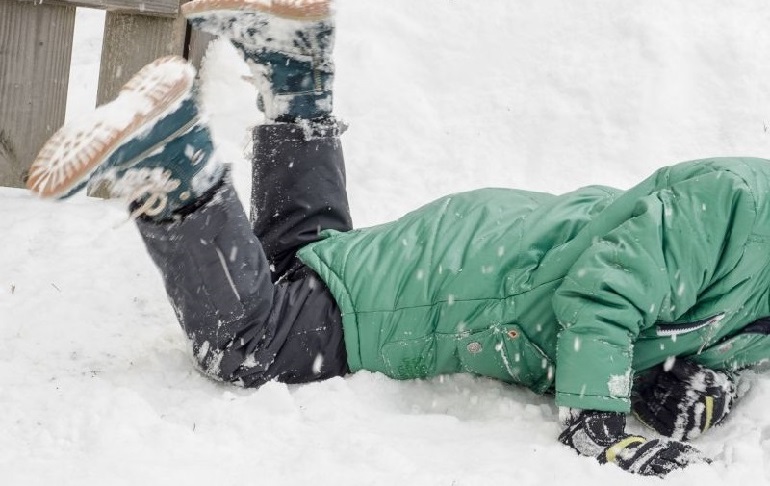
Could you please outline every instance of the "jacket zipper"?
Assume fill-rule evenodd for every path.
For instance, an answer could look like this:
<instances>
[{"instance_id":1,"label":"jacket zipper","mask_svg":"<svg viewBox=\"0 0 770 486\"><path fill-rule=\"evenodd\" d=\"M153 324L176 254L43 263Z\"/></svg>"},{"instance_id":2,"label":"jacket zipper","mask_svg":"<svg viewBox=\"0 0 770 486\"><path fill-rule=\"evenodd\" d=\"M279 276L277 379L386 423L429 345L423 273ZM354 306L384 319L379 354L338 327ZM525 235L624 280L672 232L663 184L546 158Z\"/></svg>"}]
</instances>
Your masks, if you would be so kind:
<instances>
[{"instance_id":1,"label":"jacket zipper","mask_svg":"<svg viewBox=\"0 0 770 486\"><path fill-rule=\"evenodd\" d=\"M656 327L656 335L660 337L671 336L676 336L695 331L720 322L725 316L724 312L705 319L687 323L675 324L658 324Z\"/></svg>"}]
</instances>

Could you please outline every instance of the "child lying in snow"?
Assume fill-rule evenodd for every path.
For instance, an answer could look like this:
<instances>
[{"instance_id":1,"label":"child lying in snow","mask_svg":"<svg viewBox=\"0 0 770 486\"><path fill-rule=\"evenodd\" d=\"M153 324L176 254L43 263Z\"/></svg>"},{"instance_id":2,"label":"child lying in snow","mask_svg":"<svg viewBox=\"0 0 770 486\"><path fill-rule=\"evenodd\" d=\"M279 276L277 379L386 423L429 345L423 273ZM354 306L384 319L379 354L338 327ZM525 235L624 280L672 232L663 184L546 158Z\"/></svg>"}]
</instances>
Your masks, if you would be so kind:
<instances>
[{"instance_id":1,"label":"child lying in snow","mask_svg":"<svg viewBox=\"0 0 770 486\"><path fill-rule=\"evenodd\" d=\"M664 168L628 191L592 186L559 196L508 189L486 189L447 196L388 224L353 231L347 201L339 124L332 115L334 21L328 0L196 0L182 6L193 27L229 38L252 69L267 122L255 129L250 224L234 192L226 165L219 160L194 96L194 69L179 57L162 58L140 70L112 103L99 108L88 121L64 127L46 144L31 169L28 186L43 197L64 198L89 185L108 183L111 195L126 197L148 250L160 270L175 311L203 371L218 379L254 388L272 379L290 383L309 382L365 369L404 379L467 371L524 386L538 393L554 393L565 428L558 439L579 452L639 474L660 475L705 459L685 442L724 420L735 400L734 372L770 358L770 304L770 199L770 161L740 158L708 159ZM648 439L624 432L629 410L657 432L676 440Z\"/></svg>"}]
</instances>

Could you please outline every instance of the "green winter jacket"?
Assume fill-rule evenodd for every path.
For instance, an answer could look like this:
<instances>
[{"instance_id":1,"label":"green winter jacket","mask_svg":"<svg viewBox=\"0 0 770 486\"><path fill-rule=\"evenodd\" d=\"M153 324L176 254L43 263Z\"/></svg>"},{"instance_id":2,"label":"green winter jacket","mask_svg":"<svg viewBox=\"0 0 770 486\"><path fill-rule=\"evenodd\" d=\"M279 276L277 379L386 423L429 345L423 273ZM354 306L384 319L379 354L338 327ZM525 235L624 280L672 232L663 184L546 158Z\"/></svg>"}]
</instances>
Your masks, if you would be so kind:
<instances>
[{"instance_id":1,"label":"green winter jacket","mask_svg":"<svg viewBox=\"0 0 770 486\"><path fill-rule=\"evenodd\" d=\"M744 158L724 158L689 162L661 169L627 192L605 187L587 187L560 196L507 189L486 189L444 197L388 224L344 233L327 232L324 239L302 249L299 256L326 281L341 309L350 370L368 369L402 380L465 371L523 385L538 393L554 390L559 406L628 412L632 373L656 365L673 356L686 356L713 369L739 369L770 358L770 338L763 332L741 332L751 323L770 314L767 291L770 287L770 161Z\"/></svg>"}]
</instances>

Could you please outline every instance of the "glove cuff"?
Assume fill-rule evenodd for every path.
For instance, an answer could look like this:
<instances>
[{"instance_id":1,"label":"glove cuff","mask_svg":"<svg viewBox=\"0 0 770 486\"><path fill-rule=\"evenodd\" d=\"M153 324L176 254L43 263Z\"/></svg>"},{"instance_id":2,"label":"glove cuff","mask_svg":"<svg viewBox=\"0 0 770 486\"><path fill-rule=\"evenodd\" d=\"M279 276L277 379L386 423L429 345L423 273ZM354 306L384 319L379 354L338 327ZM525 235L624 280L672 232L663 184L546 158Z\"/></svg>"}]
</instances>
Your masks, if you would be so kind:
<instances>
[{"instance_id":1,"label":"glove cuff","mask_svg":"<svg viewBox=\"0 0 770 486\"><path fill-rule=\"evenodd\" d=\"M620 443L629 435L625 433L626 419L625 414L610 412L590 410L574 410L559 417L565 420L564 429L559 438L561 442L573 448L582 455L594 457L601 459L607 449Z\"/></svg>"}]
</instances>

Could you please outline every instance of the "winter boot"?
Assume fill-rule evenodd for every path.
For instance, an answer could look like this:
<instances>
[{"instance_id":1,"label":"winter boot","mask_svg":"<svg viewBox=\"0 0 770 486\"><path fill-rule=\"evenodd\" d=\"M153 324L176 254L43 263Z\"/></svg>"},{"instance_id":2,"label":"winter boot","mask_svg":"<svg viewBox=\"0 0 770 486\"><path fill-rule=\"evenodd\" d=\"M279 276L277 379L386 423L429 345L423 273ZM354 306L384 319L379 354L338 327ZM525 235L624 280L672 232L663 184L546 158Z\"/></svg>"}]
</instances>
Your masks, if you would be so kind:
<instances>
[{"instance_id":1,"label":"winter boot","mask_svg":"<svg viewBox=\"0 0 770 486\"><path fill-rule=\"evenodd\" d=\"M268 121L290 121L323 117L332 112L332 87L334 68L331 56L334 42L334 21L329 0L195 0L182 5L182 11L193 27L209 33L226 37L239 49L251 70L260 95L258 103Z\"/></svg>"},{"instance_id":2,"label":"winter boot","mask_svg":"<svg viewBox=\"0 0 770 486\"><path fill-rule=\"evenodd\" d=\"M96 109L90 117L62 127L43 147L30 169L27 187L43 197L63 199L88 186L94 187L106 184L110 196L127 198L135 209L134 214L159 219L170 219L175 212L191 204L208 192L222 179L225 168L218 161L214 152L208 127L199 115L193 92L195 69L180 57L172 56L159 59L141 69L123 88L115 100Z\"/></svg>"}]
</instances>

